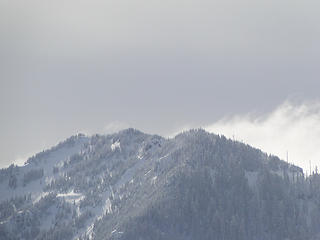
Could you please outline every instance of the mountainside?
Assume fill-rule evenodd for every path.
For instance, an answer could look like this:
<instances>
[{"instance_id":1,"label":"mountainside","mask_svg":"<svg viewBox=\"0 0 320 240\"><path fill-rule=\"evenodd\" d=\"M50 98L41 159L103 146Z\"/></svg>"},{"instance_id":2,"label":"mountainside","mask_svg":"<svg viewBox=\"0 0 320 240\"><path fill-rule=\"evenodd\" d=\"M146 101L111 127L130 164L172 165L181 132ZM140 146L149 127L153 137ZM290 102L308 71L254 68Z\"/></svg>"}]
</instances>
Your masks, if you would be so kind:
<instances>
[{"instance_id":1,"label":"mountainside","mask_svg":"<svg viewBox=\"0 0 320 240\"><path fill-rule=\"evenodd\" d=\"M49 150L40 153L29 159L23 167L13 166L0 170L0 239L69 239L148 240L152 239L199 240L213 239L222 240L279 240L283 239L310 240L320 239L320 177L318 172L307 178L303 174L302 169L287 163L274 156L270 156L245 144L230 140L222 136L207 133L203 130L192 130L168 139L155 135L149 135L133 129L127 129L118 133L104 136L96 135L89 137L82 135L73 136Z\"/></svg>"}]
</instances>

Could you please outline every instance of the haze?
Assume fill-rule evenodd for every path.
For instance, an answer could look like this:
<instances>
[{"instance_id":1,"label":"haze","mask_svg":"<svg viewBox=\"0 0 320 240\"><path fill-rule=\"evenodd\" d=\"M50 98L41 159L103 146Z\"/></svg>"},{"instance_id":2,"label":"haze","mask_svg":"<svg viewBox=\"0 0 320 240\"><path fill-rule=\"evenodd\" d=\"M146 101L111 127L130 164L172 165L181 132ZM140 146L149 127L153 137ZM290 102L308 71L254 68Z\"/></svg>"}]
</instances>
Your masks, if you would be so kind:
<instances>
[{"instance_id":1,"label":"haze","mask_svg":"<svg viewBox=\"0 0 320 240\"><path fill-rule=\"evenodd\" d=\"M260 116L266 116L288 99L296 105L318 101L320 83L319 79L320 27L319 1L298 1L252 1L205 1L186 0L182 1L126 0L93 1L0 0L0 146L0 166L6 166L15 160L28 157L78 132L93 133L105 133L131 126L147 132L168 136L182 128L214 125L227 117L244 116L253 112ZM318 135L314 135L313 141L319 141ZM313 153L319 150L306 148ZM304 144L292 147L304 148Z\"/></svg>"}]
</instances>

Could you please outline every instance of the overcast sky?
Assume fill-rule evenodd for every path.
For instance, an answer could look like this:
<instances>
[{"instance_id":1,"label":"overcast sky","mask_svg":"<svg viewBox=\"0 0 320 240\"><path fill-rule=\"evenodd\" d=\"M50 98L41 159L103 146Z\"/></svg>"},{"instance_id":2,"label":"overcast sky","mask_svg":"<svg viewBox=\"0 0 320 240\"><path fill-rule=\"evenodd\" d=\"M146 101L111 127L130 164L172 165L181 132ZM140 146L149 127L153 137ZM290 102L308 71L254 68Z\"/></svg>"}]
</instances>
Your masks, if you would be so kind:
<instances>
[{"instance_id":1,"label":"overcast sky","mask_svg":"<svg viewBox=\"0 0 320 240\"><path fill-rule=\"evenodd\" d=\"M260 116L269 116L278 110L287 99L297 105L298 112L302 104L312 101L312 107L319 100L320 26L320 2L315 0L225 0L221 1L187 0L85 0L27 0L0 0L0 146L0 167L5 166L17 159L25 158L78 132L93 133L103 133L131 126L150 133L156 133L167 136L183 128L202 126L221 126L221 119L229 118L229 124L238 116L246 116L253 113L262 121ZM320 141L317 134L314 141ZM216 133L220 130L212 127Z\"/></svg>"}]
</instances>

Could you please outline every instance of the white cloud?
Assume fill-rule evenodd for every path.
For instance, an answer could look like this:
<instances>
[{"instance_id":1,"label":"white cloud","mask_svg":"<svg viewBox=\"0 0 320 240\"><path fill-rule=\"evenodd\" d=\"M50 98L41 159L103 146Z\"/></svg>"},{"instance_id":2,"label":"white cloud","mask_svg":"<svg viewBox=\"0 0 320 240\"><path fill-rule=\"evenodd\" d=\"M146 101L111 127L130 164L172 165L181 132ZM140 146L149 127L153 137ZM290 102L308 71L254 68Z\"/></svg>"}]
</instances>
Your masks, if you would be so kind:
<instances>
[{"instance_id":1,"label":"white cloud","mask_svg":"<svg viewBox=\"0 0 320 240\"><path fill-rule=\"evenodd\" d=\"M177 135L181 133L189 130L193 128L192 126L188 124L189 125L183 125L183 126L178 128L173 131L166 134L165 133L165 137L172 138L173 138Z\"/></svg>"},{"instance_id":2,"label":"white cloud","mask_svg":"<svg viewBox=\"0 0 320 240\"><path fill-rule=\"evenodd\" d=\"M33 154L29 154L31 155L19 156L10 164L10 165L12 164L20 166L23 166L24 164L30 156L35 155ZM7 165L3 167L8 167Z\"/></svg>"},{"instance_id":3,"label":"white cloud","mask_svg":"<svg viewBox=\"0 0 320 240\"><path fill-rule=\"evenodd\" d=\"M309 167L310 160L313 168L320 165L320 150L319 146L320 140L320 102L309 102L296 105L287 101L268 114L259 116L254 116L253 114L237 115L230 118L225 118L205 127L206 131L224 135L230 138L234 138L259 148L268 153L271 153L278 156L282 159L286 159L287 150L289 153L289 162L293 163L301 167L306 171L310 172Z\"/></svg>"},{"instance_id":4,"label":"white cloud","mask_svg":"<svg viewBox=\"0 0 320 240\"><path fill-rule=\"evenodd\" d=\"M127 123L119 121L113 121L115 122L111 122L106 125L105 126L103 129L103 133L106 134L111 134L119 131L130 127L131 126Z\"/></svg>"},{"instance_id":5,"label":"white cloud","mask_svg":"<svg viewBox=\"0 0 320 240\"><path fill-rule=\"evenodd\" d=\"M38 149L39 150L34 151L23 154L16 155L16 156L13 161L7 164L0 165L0 168L4 167L8 167L12 164L19 166L24 166L24 165L29 158L44 150L48 149L48 146L44 146L43 144L43 147Z\"/></svg>"}]
</instances>

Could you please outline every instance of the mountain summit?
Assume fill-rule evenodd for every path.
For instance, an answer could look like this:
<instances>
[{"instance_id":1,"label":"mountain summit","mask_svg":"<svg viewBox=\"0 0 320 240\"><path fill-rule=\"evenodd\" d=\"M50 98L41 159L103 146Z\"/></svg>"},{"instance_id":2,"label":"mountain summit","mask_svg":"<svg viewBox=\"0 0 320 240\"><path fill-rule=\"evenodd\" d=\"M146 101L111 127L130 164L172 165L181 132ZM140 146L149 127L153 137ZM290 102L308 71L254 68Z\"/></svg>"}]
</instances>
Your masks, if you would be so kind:
<instances>
[{"instance_id":1,"label":"mountain summit","mask_svg":"<svg viewBox=\"0 0 320 240\"><path fill-rule=\"evenodd\" d=\"M87 136L81 135L74 136L52 148L29 158L24 166L20 167L12 165L8 168L0 170L0 239L56 239L159 240L204 240L208 239L227 240L311 240L320 239L320 177L317 172L306 178L301 168L288 164L277 157L268 155L259 150L239 142L198 129L182 133L173 138L167 139L157 135L149 135L134 129L127 129L115 134Z\"/></svg>"}]
</instances>

